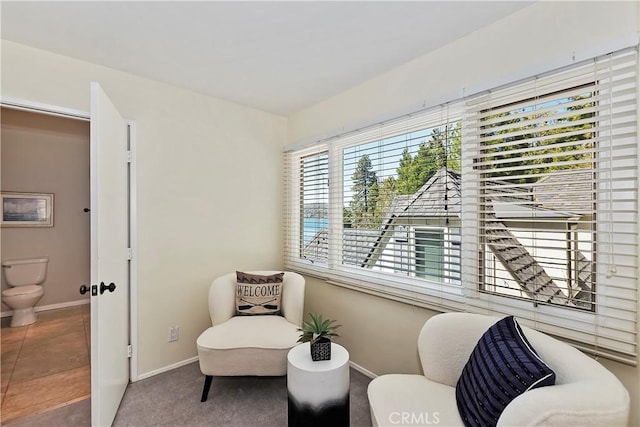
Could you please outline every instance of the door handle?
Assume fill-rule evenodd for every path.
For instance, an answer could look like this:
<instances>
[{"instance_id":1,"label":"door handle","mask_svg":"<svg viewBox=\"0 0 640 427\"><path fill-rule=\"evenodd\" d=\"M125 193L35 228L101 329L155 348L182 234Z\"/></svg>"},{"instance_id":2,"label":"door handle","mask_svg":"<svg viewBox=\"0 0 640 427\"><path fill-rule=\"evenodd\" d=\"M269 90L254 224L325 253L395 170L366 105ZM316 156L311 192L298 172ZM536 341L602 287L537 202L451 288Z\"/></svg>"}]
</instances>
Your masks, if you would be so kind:
<instances>
[{"instance_id":1,"label":"door handle","mask_svg":"<svg viewBox=\"0 0 640 427\"><path fill-rule=\"evenodd\" d=\"M83 295L90 291L92 296L97 296L97 286L95 285L91 285L90 287L85 285L81 285L79 289L80 294Z\"/></svg>"},{"instance_id":2,"label":"door handle","mask_svg":"<svg viewBox=\"0 0 640 427\"><path fill-rule=\"evenodd\" d=\"M101 282L100 285L100 295L101 295L107 290L110 292L114 292L116 288L116 286L113 282L108 285L108 286L103 283L105 282Z\"/></svg>"}]
</instances>

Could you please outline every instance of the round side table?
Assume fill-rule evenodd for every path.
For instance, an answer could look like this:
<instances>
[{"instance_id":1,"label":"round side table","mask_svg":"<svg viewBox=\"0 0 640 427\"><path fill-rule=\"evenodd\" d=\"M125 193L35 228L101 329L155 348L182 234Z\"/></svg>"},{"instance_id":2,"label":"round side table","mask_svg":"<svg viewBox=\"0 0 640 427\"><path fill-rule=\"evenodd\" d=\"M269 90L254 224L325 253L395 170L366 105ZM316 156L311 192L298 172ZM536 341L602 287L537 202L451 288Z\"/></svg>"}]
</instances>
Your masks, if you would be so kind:
<instances>
[{"instance_id":1,"label":"round side table","mask_svg":"<svg viewBox=\"0 0 640 427\"><path fill-rule=\"evenodd\" d=\"M349 353L344 347L335 343L331 343L331 360L323 361L312 361L309 343L303 343L292 348L288 354L287 382L288 396L288 427L337 426L349 427Z\"/></svg>"}]
</instances>

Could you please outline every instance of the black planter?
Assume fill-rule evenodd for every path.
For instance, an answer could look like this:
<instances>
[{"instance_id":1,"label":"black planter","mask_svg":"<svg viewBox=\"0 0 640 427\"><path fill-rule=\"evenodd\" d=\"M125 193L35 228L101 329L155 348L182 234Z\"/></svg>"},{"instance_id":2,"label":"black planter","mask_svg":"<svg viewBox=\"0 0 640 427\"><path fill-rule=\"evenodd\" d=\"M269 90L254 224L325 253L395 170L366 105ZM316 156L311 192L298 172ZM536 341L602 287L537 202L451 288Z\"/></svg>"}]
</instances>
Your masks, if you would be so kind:
<instances>
[{"instance_id":1,"label":"black planter","mask_svg":"<svg viewBox=\"0 0 640 427\"><path fill-rule=\"evenodd\" d=\"M310 348L311 356L313 361L317 361L330 360L331 358L331 341L327 339L323 339L310 344Z\"/></svg>"}]
</instances>

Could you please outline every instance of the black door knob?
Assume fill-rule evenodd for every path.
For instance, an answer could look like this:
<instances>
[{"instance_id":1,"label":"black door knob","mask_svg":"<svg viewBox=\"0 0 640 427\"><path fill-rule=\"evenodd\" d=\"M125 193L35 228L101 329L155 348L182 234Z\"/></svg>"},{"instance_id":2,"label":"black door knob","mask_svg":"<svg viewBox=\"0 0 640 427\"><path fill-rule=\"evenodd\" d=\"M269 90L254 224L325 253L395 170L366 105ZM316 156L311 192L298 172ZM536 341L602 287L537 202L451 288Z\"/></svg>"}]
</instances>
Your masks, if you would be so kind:
<instances>
[{"instance_id":1,"label":"black door knob","mask_svg":"<svg viewBox=\"0 0 640 427\"><path fill-rule=\"evenodd\" d=\"M100 292L101 296L107 289L110 292L114 292L116 288L116 286L113 282L108 285L108 286L103 283L105 282L101 282L100 285Z\"/></svg>"},{"instance_id":2,"label":"black door knob","mask_svg":"<svg viewBox=\"0 0 640 427\"><path fill-rule=\"evenodd\" d=\"M87 293L90 289L89 287L85 285L81 285L79 289L80 294L83 295Z\"/></svg>"}]
</instances>

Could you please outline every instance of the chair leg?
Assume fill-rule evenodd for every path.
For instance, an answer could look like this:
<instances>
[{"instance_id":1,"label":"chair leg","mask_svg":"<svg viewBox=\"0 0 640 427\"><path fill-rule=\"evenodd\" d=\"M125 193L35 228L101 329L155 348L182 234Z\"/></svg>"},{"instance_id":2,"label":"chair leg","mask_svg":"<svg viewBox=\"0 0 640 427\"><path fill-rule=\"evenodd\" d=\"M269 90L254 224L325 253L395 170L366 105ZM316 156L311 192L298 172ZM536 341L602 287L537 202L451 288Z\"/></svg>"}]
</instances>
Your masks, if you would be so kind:
<instances>
[{"instance_id":1,"label":"chair leg","mask_svg":"<svg viewBox=\"0 0 640 427\"><path fill-rule=\"evenodd\" d=\"M203 391L202 393L201 402L205 402L207 399L209 391L212 381L212 376L208 375L206 375L205 380Z\"/></svg>"}]
</instances>

